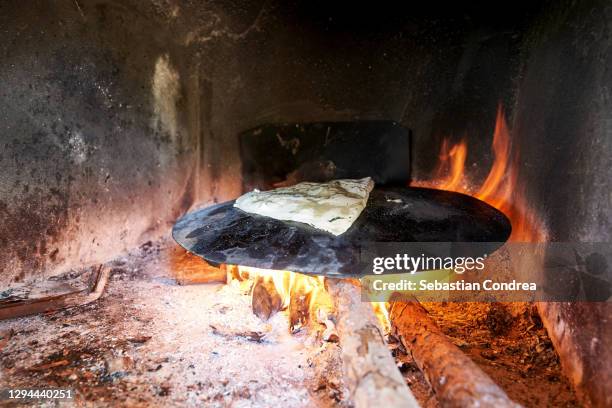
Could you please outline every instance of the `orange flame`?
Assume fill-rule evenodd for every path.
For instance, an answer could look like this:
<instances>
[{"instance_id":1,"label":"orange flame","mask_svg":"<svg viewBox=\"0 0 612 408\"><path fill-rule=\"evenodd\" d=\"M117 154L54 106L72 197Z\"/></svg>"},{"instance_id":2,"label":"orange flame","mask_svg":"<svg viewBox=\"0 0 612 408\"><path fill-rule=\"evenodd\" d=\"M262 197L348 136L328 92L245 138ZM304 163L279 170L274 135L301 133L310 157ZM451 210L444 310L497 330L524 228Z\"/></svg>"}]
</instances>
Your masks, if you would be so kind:
<instances>
[{"instance_id":1,"label":"orange flame","mask_svg":"<svg viewBox=\"0 0 612 408\"><path fill-rule=\"evenodd\" d=\"M449 139L444 139L441 146L437 168L432 172L436 175L434 180L416 180L411 183L412 186L433 188L450 191L464 192L468 189L467 185L465 171L465 162L467 155L467 144L464 139L452 146Z\"/></svg>"},{"instance_id":2,"label":"orange flame","mask_svg":"<svg viewBox=\"0 0 612 408\"><path fill-rule=\"evenodd\" d=\"M442 145L440 156L439 166L436 172L441 177L444 173L448 174L443 178L437 182L440 189L452 191L463 190L465 182L465 177L464 173L466 156L467 156L467 145L465 141L462 141L449 148L450 143L446 138Z\"/></svg>"},{"instance_id":3,"label":"orange flame","mask_svg":"<svg viewBox=\"0 0 612 408\"><path fill-rule=\"evenodd\" d=\"M503 181L506 175L512 176L516 173L516 168L509 168L510 154L511 156L510 136L503 109L500 104L498 110L494 132L492 149L494 154L494 162L488 175L478 192L475 196L480 199L489 203L497 208L498 207L509 200L509 193L513 183Z\"/></svg>"},{"instance_id":4,"label":"orange flame","mask_svg":"<svg viewBox=\"0 0 612 408\"><path fill-rule=\"evenodd\" d=\"M543 242L547 236L544 226L533 209L529 207L524 190L518 179L519 165L519 153L517 149L512 150L510 131L501 104L498 109L493 136L492 150L494 157L494 162L487 176L481 186L477 188L466 183L469 178L465 175L465 158L467 154L467 143L463 140L451 146L449 139L444 139L440 151L440 162L436 171L436 179L429 181L417 181L411 184L417 186L430 187L472 195L488 203L508 216L512 224L512 233L509 240L515 242Z\"/></svg>"},{"instance_id":5,"label":"orange flame","mask_svg":"<svg viewBox=\"0 0 612 408\"><path fill-rule=\"evenodd\" d=\"M386 302L372 302L373 309L376 316L385 333L389 333L391 327L389 314L388 309L389 304Z\"/></svg>"},{"instance_id":6,"label":"orange flame","mask_svg":"<svg viewBox=\"0 0 612 408\"><path fill-rule=\"evenodd\" d=\"M243 266L235 266L229 268L238 273L238 278L242 280L255 280L259 277L272 281L283 302L283 309L288 307L292 296L306 295L310 295L310 302L308 306L308 310L311 321L320 321L321 316L325 316L330 317L333 310L332 300L324 286L325 278L321 276L310 276L298 273L287 271L272 270ZM390 329L390 323L388 311L388 304L384 302L372 302L373 310L383 329L387 333Z\"/></svg>"},{"instance_id":7,"label":"orange flame","mask_svg":"<svg viewBox=\"0 0 612 408\"><path fill-rule=\"evenodd\" d=\"M320 276L310 276L298 273L287 271L270 270L244 266L237 266L239 276L243 279L254 279L258 277L262 277L266 280L272 281L283 302L283 308L288 307L292 296L298 295L310 295L310 301L308 308L311 319L316 320L319 310L324 310L331 311L333 308L331 304L331 299L324 287L324 277Z\"/></svg>"}]
</instances>

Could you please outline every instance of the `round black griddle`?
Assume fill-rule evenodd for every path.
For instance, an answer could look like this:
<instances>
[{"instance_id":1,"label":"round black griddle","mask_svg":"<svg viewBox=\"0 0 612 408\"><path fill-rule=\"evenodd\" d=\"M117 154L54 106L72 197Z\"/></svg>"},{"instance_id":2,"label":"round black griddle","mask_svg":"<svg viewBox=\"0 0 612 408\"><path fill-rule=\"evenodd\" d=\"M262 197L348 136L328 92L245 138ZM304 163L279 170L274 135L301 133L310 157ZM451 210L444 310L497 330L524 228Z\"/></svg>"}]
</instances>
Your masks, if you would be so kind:
<instances>
[{"instance_id":1,"label":"round black griddle","mask_svg":"<svg viewBox=\"0 0 612 408\"><path fill-rule=\"evenodd\" d=\"M281 221L266 217L247 213L233 207L234 201L229 201L186 214L173 227L173 237L184 248L214 264L224 263L278 270L285 270L332 277L353 277L365 274L360 268L360 250L373 243L402 242L441 242L464 243L479 242L478 251L492 252L506 241L511 231L510 221L501 212L481 201L469 196L457 193L423 188L400 188L376 187L371 193L366 207L348 231L338 237L302 223ZM471 245L466 245L463 256L478 256Z\"/></svg>"}]
</instances>

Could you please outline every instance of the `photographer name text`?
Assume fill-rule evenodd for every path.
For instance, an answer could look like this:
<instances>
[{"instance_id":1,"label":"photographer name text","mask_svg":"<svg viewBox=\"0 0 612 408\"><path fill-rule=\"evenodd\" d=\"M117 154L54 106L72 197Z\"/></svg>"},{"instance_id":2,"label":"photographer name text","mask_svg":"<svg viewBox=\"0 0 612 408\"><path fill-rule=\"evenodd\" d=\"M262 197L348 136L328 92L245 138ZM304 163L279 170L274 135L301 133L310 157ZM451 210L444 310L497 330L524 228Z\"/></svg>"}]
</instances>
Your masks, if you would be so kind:
<instances>
[{"instance_id":1,"label":"photographer name text","mask_svg":"<svg viewBox=\"0 0 612 408\"><path fill-rule=\"evenodd\" d=\"M433 280L434 281L424 280L415 281L406 279L402 279L398 281L388 282L381 279L376 279L372 281L372 289L379 291L479 291L483 290L488 291L537 291L537 285L533 282L520 282L513 280L509 282L498 282L488 279L481 282L470 282L462 280L452 282Z\"/></svg>"}]
</instances>

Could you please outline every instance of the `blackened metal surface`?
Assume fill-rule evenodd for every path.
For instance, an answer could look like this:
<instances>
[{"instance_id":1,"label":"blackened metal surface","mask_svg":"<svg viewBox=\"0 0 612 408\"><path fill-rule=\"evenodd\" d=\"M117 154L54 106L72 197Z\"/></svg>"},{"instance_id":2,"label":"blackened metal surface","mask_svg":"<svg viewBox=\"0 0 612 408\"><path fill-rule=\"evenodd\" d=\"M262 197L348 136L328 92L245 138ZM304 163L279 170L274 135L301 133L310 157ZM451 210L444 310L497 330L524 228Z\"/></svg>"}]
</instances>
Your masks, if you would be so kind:
<instances>
[{"instance_id":1,"label":"blackened metal surface","mask_svg":"<svg viewBox=\"0 0 612 408\"><path fill-rule=\"evenodd\" d=\"M485 203L463 194L422 188L377 188L371 192L368 204L360 216L347 232L338 237L301 223L279 221L271 218L249 214L233 207L233 200L187 214L176 223L173 230L173 238L186 249L213 263L226 263L278 270L287 270L334 277L359 275L359 250L370 242L487 242L487 250L492 251L507 239L511 230L510 222L502 213Z\"/></svg>"},{"instance_id":2,"label":"blackened metal surface","mask_svg":"<svg viewBox=\"0 0 612 408\"><path fill-rule=\"evenodd\" d=\"M240 136L242 167L244 189L248 191L254 188L267 189L272 188L274 182L281 182L288 178L292 179L292 184L302 181L328 181L333 179L370 177L379 185L406 185L410 178L410 133L408 129L392 121L374 120L339 122L319 122L295 124L266 125L243 132Z\"/></svg>"}]
</instances>

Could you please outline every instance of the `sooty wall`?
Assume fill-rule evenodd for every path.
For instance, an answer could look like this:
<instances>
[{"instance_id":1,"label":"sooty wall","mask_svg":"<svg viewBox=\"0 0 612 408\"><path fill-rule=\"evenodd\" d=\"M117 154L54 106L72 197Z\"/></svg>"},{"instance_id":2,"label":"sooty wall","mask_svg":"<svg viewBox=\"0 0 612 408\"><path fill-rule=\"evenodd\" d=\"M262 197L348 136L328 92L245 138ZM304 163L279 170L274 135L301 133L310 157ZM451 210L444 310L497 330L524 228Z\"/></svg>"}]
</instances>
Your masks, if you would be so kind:
<instances>
[{"instance_id":1,"label":"sooty wall","mask_svg":"<svg viewBox=\"0 0 612 408\"><path fill-rule=\"evenodd\" d=\"M612 5L604 1L587 1L583 2L558 2L547 9L534 23L525 37L523 69L518 84L513 131L513 138L521 150L522 178L527 182L531 203L537 206L539 213L546 216L546 222L551 232L551 239L556 241L609 242L612 238L612 197L610 187L612 176L612 73L609 68L612 63Z\"/></svg>"},{"instance_id":2,"label":"sooty wall","mask_svg":"<svg viewBox=\"0 0 612 408\"><path fill-rule=\"evenodd\" d=\"M163 29L163 16L157 14L151 5L142 10L123 3L96 2L89 5L67 2L3 2L0 6L1 43L0 86L0 283L6 284L80 265L103 261L118 253L166 230L174 218L191 205L195 193L190 185L197 143L188 124L190 95L185 85L190 78L180 48L176 46L171 34Z\"/></svg>"},{"instance_id":3,"label":"sooty wall","mask_svg":"<svg viewBox=\"0 0 612 408\"><path fill-rule=\"evenodd\" d=\"M612 237L612 88L612 74L609 68L612 64L612 6L606 1L553 2L534 23L525 37L524 67L518 82L512 138L521 150L521 178L527 187L529 202L546 222L551 240L566 242L592 242L609 243ZM559 354L563 365L576 387L578 394L585 406L611 406L612 402L609 388L612 383L612 309L608 302L594 303L577 302L573 303L539 303L540 313ZM599 272L609 280L612 262L608 254Z\"/></svg>"}]
</instances>

